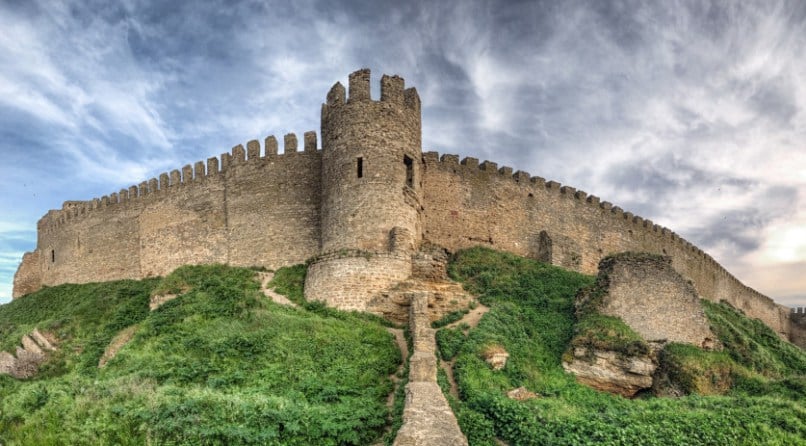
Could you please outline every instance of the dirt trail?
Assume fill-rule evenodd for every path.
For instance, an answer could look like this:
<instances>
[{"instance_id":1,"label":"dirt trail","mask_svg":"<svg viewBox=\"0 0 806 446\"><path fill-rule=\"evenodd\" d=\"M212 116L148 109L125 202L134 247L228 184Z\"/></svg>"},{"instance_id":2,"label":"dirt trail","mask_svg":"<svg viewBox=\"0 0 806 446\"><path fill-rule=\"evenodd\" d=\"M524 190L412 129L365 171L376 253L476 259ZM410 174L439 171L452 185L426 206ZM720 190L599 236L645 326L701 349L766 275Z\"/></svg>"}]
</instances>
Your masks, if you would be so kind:
<instances>
[{"instance_id":1,"label":"dirt trail","mask_svg":"<svg viewBox=\"0 0 806 446\"><path fill-rule=\"evenodd\" d=\"M265 296L269 298L276 303L284 305L294 306L295 307L298 305L291 301L287 297L282 295L275 292L273 288L268 287L269 282L274 278L274 272L259 272L258 275L261 285L261 290Z\"/></svg>"}]
</instances>

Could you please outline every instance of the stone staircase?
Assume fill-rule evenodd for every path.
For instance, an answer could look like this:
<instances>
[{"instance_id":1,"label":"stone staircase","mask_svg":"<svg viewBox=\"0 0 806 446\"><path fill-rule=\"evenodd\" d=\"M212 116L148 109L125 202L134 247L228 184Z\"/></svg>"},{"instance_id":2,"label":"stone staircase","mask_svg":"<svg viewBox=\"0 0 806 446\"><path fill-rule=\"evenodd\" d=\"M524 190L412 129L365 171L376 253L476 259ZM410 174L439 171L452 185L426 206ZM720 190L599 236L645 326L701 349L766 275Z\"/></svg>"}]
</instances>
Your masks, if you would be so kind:
<instances>
[{"instance_id":1,"label":"stone staircase","mask_svg":"<svg viewBox=\"0 0 806 446\"><path fill-rule=\"evenodd\" d=\"M413 340L413 353L410 359L409 372L409 381L406 387L406 399L402 425L393 444L397 446L466 446L468 442L462 433L452 411L437 382L437 366L435 330L430 327L429 304L429 291L411 292L409 324Z\"/></svg>"},{"instance_id":2,"label":"stone staircase","mask_svg":"<svg viewBox=\"0 0 806 446\"><path fill-rule=\"evenodd\" d=\"M431 321L437 320L449 312L467 308L471 301L476 301L473 297L464 291L462 285L449 280L447 272L448 255L438 247L426 247L412 255L412 276L407 280L398 283L392 288L382 292L369 303L367 310L373 313L381 315L389 320L402 325L409 323L410 309L414 295L420 293L428 293L427 313Z\"/></svg>"}]
</instances>

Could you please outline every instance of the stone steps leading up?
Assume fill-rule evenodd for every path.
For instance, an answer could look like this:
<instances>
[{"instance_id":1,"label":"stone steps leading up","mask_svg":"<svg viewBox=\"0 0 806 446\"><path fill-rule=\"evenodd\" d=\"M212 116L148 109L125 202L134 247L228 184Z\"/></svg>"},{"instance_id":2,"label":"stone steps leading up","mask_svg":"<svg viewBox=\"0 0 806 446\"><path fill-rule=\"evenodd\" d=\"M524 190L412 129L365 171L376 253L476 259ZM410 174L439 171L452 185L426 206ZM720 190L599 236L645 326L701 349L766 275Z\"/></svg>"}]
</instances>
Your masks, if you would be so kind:
<instances>
[{"instance_id":1,"label":"stone steps leading up","mask_svg":"<svg viewBox=\"0 0 806 446\"><path fill-rule=\"evenodd\" d=\"M406 399L402 425L393 444L397 446L467 446L468 442L462 433L452 411L437 382L437 366L435 330L430 328L429 307L429 292L413 291L411 298L409 324L413 339L414 351L410 359L409 374L409 381L406 387Z\"/></svg>"}]
</instances>

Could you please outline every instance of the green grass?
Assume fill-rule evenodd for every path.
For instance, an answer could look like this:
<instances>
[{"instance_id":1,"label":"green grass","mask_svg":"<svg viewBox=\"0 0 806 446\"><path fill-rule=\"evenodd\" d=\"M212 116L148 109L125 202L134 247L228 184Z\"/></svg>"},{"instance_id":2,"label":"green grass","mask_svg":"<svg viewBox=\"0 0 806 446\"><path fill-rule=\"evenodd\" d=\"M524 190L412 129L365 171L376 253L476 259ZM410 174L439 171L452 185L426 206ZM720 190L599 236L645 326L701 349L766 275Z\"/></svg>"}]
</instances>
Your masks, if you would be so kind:
<instances>
[{"instance_id":1,"label":"green grass","mask_svg":"<svg viewBox=\"0 0 806 446\"><path fill-rule=\"evenodd\" d=\"M389 377L401 364L400 352L377 316L338 311L304 299L305 266L279 269L271 285L300 306L295 308L275 304L261 295L252 270L217 265L182 267L166 278L51 287L0 307L0 345L11 351L34 327L58 336L61 350L46 363L35 379L22 381L0 375L0 443L7 445L101 445L184 444L337 445L391 443L402 419L403 387L399 385L394 410L385 407L386 396L394 390ZM626 354L640 348L640 339L619 320L574 309L576 292L593 284L593 278L504 253L478 248L460 252L448 267L452 277L463 282L490 310L473 329L463 326L436 332L441 358L453 358L460 399L448 398L471 445L494 445L495 436L515 445L802 445L806 436L806 354L781 340L760 322L749 320L727 304L702 303L714 331L726 350L708 353L688 345L670 344L660 356L668 380L688 396L677 398L646 397L629 400L583 387L561 369L562 356L573 343L623 349ZM137 328L134 337L104 369L97 369L98 360L114 334L131 325ZM505 348L511 356L503 370L493 371L483 359L484 351L496 345ZM523 385L540 396L528 401L509 400L504 392ZM148 311L148 296L169 293L181 294L152 313ZM440 384L446 389L446 376L440 373Z\"/></svg>"},{"instance_id":2,"label":"green grass","mask_svg":"<svg viewBox=\"0 0 806 446\"><path fill-rule=\"evenodd\" d=\"M123 328L138 323L147 316L149 295L160 279L147 279L140 281L128 280L80 285L69 284L46 288L25 297L0 306L0 350L14 352L22 337L36 328L43 332L51 333L60 340L60 352L41 369L44 376L56 376L76 367L91 369L96 365L104 349L115 334Z\"/></svg>"},{"instance_id":3,"label":"green grass","mask_svg":"<svg viewBox=\"0 0 806 446\"><path fill-rule=\"evenodd\" d=\"M575 335L571 341L571 347L582 347L590 349L594 349L615 351L628 356L644 355L649 353L649 346L638 334L617 317L609 316L593 312L589 312L579 316L576 326Z\"/></svg>"},{"instance_id":4,"label":"green grass","mask_svg":"<svg viewBox=\"0 0 806 446\"><path fill-rule=\"evenodd\" d=\"M261 295L252 270L216 265L183 267L162 280L53 287L0 307L0 324L10 333L24 332L34 326L54 331L68 347L58 374L45 375L24 382L0 375L0 443L28 445L71 444L189 444L332 445L367 444L381 438L388 423L387 395L393 390L389 377L402 361L391 335L373 318L310 305L312 310L276 305ZM135 336L104 369L97 369L97 361L109 341L120 329L138 323ZM305 268L280 269L276 277L286 277L284 292L301 297ZM182 293L153 312L148 312L149 294ZM80 361L68 360L78 350Z\"/></svg>"},{"instance_id":5,"label":"green grass","mask_svg":"<svg viewBox=\"0 0 806 446\"><path fill-rule=\"evenodd\" d=\"M468 289L480 295L480 301L492 308L463 341L455 334L442 334L441 357L455 357L454 373L461 397L457 410L460 425L473 445L492 445L494 435L513 445L800 445L806 437L806 409L801 381L803 352L791 349L762 335L771 353L764 357L789 366L779 370L781 380L771 380L757 373L745 388L737 384L726 396L688 396L680 398L646 398L633 400L595 391L579 384L561 369L561 358L574 336L575 319L574 298L578 290L594 283L592 278L504 253L476 248L458 254L450 267L453 277L463 282ZM597 341L596 326L607 329L605 343L617 339L622 346L637 341L631 331L623 330L623 323L606 318L587 318L584 311L576 332L588 340ZM674 346L667 353L679 355L674 361L693 358L692 354L709 356L708 371L728 362L735 363L732 350L717 354L687 351L687 346L676 350ZM492 344L502 345L511 354L506 368L495 372L482 360L484 348ZM526 401L509 400L504 392L522 385L539 394L538 398ZM755 334L739 330L745 336L756 340ZM749 358L746 362L753 363L761 360Z\"/></svg>"},{"instance_id":6,"label":"green grass","mask_svg":"<svg viewBox=\"0 0 806 446\"><path fill-rule=\"evenodd\" d=\"M431 322L431 328L440 328L446 326L463 318L471 310L466 308L466 309L455 310L447 313L443 317L438 320Z\"/></svg>"},{"instance_id":7,"label":"green grass","mask_svg":"<svg viewBox=\"0 0 806 446\"><path fill-rule=\"evenodd\" d=\"M727 394L751 396L777 396L796 400L806 398L806 355L801 349L780 339L774 331L758 320L748 318L727 303L717 303L701 300L712 329L724 347L724 351L704 351L691 345L673 344L666 347L660 356L660 364L669 388L687 394Z\"/></svg>"},{"instance_id":8,"label":"green grass","mask_svg":"<svg viewBox=\"0 0 806 446\"><path fill-rule=\"evenodd\" d=\"M713 330L733 360L753 371L772 378L779 378L795 374L806 374L806 357L803 350L789 343L785 342L771 329L759 320L748 318L727 303L718 303L702 300L703 307Z\"/></svg>"}]
</instances>

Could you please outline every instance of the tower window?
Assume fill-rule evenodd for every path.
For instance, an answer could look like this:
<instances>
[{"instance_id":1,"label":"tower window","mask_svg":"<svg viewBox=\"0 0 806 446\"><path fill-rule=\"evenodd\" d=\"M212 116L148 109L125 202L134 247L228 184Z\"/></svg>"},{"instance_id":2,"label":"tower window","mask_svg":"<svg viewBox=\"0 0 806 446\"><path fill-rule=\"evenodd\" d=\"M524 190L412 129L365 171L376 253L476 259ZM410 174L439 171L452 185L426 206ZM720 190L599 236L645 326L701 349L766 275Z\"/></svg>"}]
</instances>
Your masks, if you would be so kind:
<instances>
[{"instance_id":1,"label":"tower window","mask_svg":"<svg viewBox=\"0 0 806 446\"><path fill-rule=\"evenodd\" d=\"M358 178L362 178L363 176L363 159L362 157L358 157L357 160L357 176Z\"/></svg>"},{"instance_id":2,"label":"tower window","mask_svg":"<svg viewBox=\"0 0 806 446\"><path fill-rule=\"evenodd\" d=\"M53 264L55 261L55 250L51 250L51 260Z\"/></svg>"},{"instance_id":3,"label":"tower window","mask_svg":"<svg viewBox=\"0 0 806 446\"><path fill-rule=\"evenodd\" d=\"M403 161L406 168L406 185L411 188L415 187L414 186L413 160L413 159L405 155Z\"/></svg>"}]
</instances>

